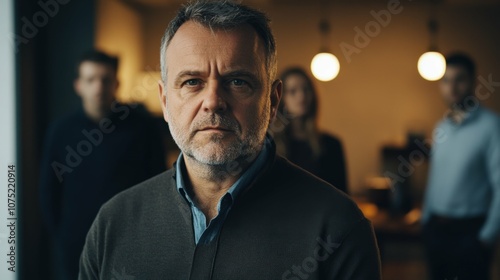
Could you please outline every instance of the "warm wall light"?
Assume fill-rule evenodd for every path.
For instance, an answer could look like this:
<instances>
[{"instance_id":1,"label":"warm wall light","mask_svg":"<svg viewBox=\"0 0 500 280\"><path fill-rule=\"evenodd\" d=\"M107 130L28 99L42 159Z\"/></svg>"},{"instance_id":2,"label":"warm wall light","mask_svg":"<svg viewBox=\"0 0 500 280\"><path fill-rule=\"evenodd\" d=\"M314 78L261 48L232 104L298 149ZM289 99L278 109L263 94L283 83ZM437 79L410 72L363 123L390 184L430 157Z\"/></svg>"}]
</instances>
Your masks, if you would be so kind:
<instances>
[{"instance_id":1,"label":"warm wall light","mask_svg":"<svg viewBox=\"0 0 500 280\"><path fill-rule=\"evenodd\" d=\"M446 68L446 61L444 57L441 53L434 51L430 51L421 55L418 61L418 66L417 64L419 74L425 79L430 81L434 81L438 80L442 78L445 72Z\"/></svg>"},{"instance_id":2,"label":"warm wall light","mask_svg":"<svg viewBox=\"0 0 500 280\"><path fill-rule=\"evenodd\" d=\"M321 81L330 81L337 77L340 69L340 65L339 61L336 56L330 53L325 52L321 52L314 56L311 63L311 70L314 77Z\"/></svg>"}]
</instances>

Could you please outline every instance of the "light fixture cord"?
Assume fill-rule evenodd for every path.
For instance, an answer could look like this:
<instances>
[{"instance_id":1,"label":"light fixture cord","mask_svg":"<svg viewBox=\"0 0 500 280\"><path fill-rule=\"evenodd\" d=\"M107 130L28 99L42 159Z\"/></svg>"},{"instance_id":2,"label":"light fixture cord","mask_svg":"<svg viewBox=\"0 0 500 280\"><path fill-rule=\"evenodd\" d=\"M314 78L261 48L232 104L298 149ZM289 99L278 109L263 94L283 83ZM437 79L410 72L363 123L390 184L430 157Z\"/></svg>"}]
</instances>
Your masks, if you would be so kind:
<instances>
[{"instance_id":1,"label":"light fixture cord","mask_svg":"<svg viewBox=\"0 0 500 280\"><path fill-rule=\"evenodd\" d=\"M437 5L439 1L440 0L430 0L430 17L428 23L428 29L430 37L430 43L429 50L432 51L438 51L438 47L437 45L439 25L437 18Z\"/></svg>"},{"instance_id":2,"label":"light fixture cord","mask_svg":"<svg viewBox=\"0 0 500 280\"><path fill-rule=\"evenodd\" d=\"M328 42L328 38L331 30L331 26L329 21L328 18L328 0L320 0L319 2L320 14L320 19L318 27L319 29L321 40L320 52L327 52L329 51Z\"/></svg>"}]
</instances>

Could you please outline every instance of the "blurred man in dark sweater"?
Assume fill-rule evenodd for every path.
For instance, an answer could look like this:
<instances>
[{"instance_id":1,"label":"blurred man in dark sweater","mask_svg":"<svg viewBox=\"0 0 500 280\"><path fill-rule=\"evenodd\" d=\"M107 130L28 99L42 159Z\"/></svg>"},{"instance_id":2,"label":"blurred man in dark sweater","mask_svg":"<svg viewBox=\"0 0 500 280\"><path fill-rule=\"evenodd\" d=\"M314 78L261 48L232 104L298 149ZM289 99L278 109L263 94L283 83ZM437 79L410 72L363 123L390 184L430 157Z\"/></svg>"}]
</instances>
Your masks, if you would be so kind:
<instances>
[{"instance_id":1,"label":"blurred man in dark sweater","mask_svg":"<svg viewBox=\"0 0 500 280\"><path fill-rule=\"evenodd\" d=\"M70 280L78 278L78 263L87 232L101 205L114 195L125 189L165 170L165 156L161 135L149 113L142 106L121 104L116 101L115 96L118 85L117 75L118 59L97 51L90 51L82 56L78 63L78 76L74 84L75 91L82 99L82 108L76 112L51 124L46 134L41 167L40 193L42 209L46 227L54 241L55 268L58 279Z\"/></svg>"},{"instance_id":2,"label":"blurred man in dark sweater","mask_svg":"<svg viewBox=\"0 0 500 280\"><path fill-rule=\"evenodd\" d=\"M325 182L276 155L274 141L266 133L270 123L276 115L281 95L281 81L275 78L277 65L275 42L265 14L230 1L200 1L191 3L182 8L166 30L161 48L162 81L159 82L161 105L173 137L182 152L173 168L117 195L103 205L89 232L81 259L79 279L208 279L231 280L280 279L331 279L342 280L363 279L380 280L380 265L376 243L370 223L346 195Z\"/></svg>"}]
</instances>

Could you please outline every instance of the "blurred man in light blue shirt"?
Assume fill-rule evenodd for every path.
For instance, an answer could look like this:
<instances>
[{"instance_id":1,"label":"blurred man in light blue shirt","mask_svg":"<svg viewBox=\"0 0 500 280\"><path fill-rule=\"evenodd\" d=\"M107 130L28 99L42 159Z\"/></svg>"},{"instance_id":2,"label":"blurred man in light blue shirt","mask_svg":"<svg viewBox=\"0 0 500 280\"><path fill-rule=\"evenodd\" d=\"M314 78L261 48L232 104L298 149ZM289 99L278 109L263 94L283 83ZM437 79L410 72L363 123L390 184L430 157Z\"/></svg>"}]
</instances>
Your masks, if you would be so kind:
<instances>
[{"instance_id":1,"label":"blurred man in light blue shirt","mask_svg":"<svg viewBox=\"0 0 500 280\"><path fill-rule=\"evenodd\" d=\"M494 113L480 106L478 97L474 95L475 83L475 64L467 55L455 54L447 57L447 70L440 83L440 90L450 109L443 119L437 126L436 131L442 136L434 140L431 156L431 166L425 198L423 214L424 237L427 249L432 279L472 279L476 280L489 279L490 266L494 245L500 236L500 118Z\"/></svg>"}]
</instances>

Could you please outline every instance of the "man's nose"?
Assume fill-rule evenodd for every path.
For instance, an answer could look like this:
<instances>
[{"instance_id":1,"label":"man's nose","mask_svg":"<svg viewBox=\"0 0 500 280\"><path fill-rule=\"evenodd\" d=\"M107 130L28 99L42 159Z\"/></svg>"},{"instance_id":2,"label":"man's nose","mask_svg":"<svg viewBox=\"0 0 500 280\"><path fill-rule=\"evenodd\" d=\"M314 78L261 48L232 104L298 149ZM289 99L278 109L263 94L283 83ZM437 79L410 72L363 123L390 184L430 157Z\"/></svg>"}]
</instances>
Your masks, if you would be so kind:
<instances>
[{"instance_id":1,"label":"man's nose","mask_svg":"<svg viewBox=\"0 0 500 280\"><path fill-rule=\"evenodd\" d=\"M225 95L224 90L218 82L214 82L205 88L203 104L203 110L209 113L225 111L227 108L227 103L225 99Z\"/></svg>"}]
</instances>

